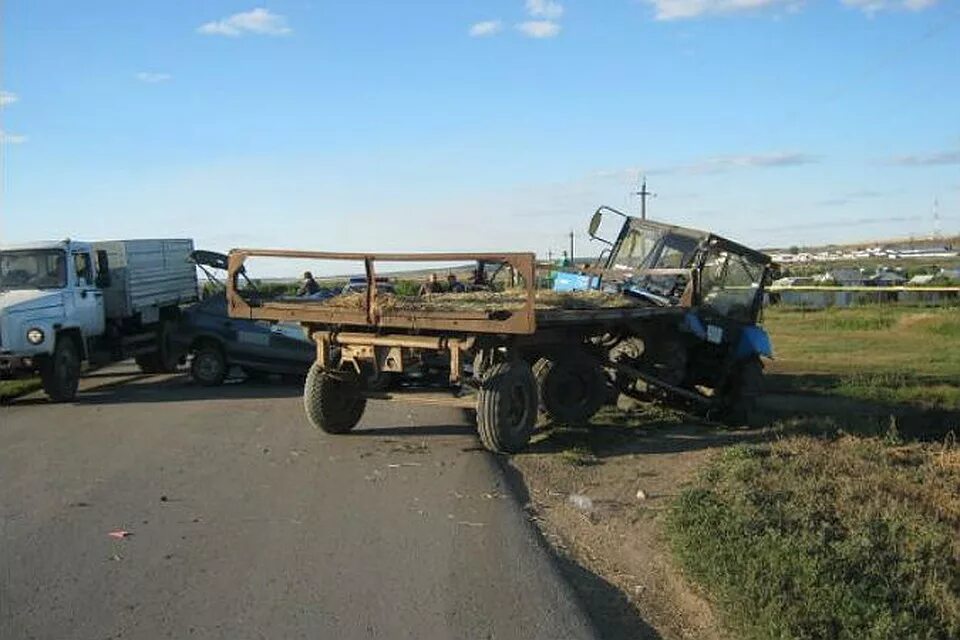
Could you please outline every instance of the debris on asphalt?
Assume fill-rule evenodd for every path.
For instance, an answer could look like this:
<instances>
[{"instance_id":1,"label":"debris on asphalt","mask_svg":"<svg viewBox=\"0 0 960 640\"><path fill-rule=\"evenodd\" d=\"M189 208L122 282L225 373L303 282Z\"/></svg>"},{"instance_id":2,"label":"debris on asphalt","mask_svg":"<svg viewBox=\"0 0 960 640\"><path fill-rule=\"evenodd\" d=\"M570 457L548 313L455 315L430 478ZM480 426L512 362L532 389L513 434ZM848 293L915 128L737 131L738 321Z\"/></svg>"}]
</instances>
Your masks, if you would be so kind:
<instances>
[{"instance_id":1,"label":"debris on asphalt","mask_svg":"<svg viewBox=\"0 0 960 640\"><path fill-rule=\"evenodd\" d=\"M473 527L482 527L486 526L485 523L474 522L466 521L458 521L457 524L459 525Z\"/></svg>"},{"instance_id":2,"label":"debris on asphalt","mask_svg":"<svg viewBox=\"0 0 960 640\"><path fill-rule=\"evenodd\" d=\"M594 510L594 505L592 500L589 496L578 494L570 494L568 500L571 505L582 511L588 512Z\"/></svg>"},{"instance_id":3,"label":"debris on asphalt","mask_svg":"<svg viewBox=\"0 0 960 640\"><path fill-rule=\"evenodd\" d=\"M642 489L638 489L636 494L636 498L639 500L646 500L648 497L647 493Z\"/></svg>"},{"instance_id":4,"label":"debris on asphalt","mask_svg":"<svg viewBox=\"0 0 960 640\"><path fill-rule=\"evenodd\" d=\"M133 535L133 533L125 530L116 530L108 533L108 536L117 539L123 539L129 537Z\"/></svg>"},{"instance_id":5,"label":"debris on asphalt","mask_svg":"<svg viewBox=\"0 0 960 640\"><path fill-rule=\"evenodd\" d=\"M421 463L410 462L406 463L397 463L387 464L388 468L414 467L418 467L422 466Z\"/></svg>"},{"instance_id":6,"label":"debris on asphalt","mask_svg":"<svg viewBox=\"0 0 960 640\"><path fill-rule=\"evenodd\" d=\"M161 495L160 497L160 501L162 502L166 502L168 501L168 497L165 495Z\"/></svg>"},{"instance_id":7,"label":"debris on asphalt","mask_svg":"<svg viewBox=\"0 0 960 640\"><path fill-rule=\"evenodd\" d=\"M112 554L109 559L112 561L121 561L122 557L121 556L117 554Z\"/></svg>"}]
</instances>

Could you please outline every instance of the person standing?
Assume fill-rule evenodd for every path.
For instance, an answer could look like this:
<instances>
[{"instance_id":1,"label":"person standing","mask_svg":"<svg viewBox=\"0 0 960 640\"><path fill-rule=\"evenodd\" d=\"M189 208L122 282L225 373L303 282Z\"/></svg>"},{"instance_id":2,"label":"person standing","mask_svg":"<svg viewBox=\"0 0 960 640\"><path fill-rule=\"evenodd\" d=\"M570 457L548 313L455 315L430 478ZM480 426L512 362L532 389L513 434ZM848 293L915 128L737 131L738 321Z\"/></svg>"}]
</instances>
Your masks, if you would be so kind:
<instances>
[{"instance_id":1,"label":"person standing","mask_svg":"<svg viewBox=\"0 0 960 640\"><path fill-rule=\"evenodd\" d=\"M451 293L462 293L466 291L466 290L463 284L459 282L455 274L453 273L449 273L447 279L447 290Z\"/></svg>"},{"instance_id":2,"label":"person standing","mask_svg":"<svg viewBox=\"0 0 960 640\"><path fill-rule=\"evenodd\" d=\"M313 277L311 272L307 271L303 273L303 283L297 291L297 296L307 296L315 294L320 291L320 287Z\"/></svg>"}]
</instances>

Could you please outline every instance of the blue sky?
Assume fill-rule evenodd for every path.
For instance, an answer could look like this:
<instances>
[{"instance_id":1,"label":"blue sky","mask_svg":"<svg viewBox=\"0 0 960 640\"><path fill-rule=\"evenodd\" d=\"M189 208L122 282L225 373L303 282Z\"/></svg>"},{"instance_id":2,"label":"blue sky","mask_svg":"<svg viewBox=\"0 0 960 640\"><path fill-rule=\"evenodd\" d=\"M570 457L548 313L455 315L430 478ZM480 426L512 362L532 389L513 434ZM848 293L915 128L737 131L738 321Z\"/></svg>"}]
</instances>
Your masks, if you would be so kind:
<instances>
[{"instance_id":1,"label":"blue sky","mask_svg":"<svg viewBox=\"0 0 960 640\"><path fill-rule=\"evenodd\" d=\"M650 203L650 217L717 230L754 245L773 246L932 233L935 197L945 233L960 230L960 3L950 0L443 0L416 2L331 1L9 0L3 4L2 113L3 192L0 237L5 241L71 236L76 238L186 236L209 248L261 246L338 250L560 250L569 229L582 236L590 213L599 203L636 210L636 176L644 171L658 197Z\"/></svg>"}]
</instances>

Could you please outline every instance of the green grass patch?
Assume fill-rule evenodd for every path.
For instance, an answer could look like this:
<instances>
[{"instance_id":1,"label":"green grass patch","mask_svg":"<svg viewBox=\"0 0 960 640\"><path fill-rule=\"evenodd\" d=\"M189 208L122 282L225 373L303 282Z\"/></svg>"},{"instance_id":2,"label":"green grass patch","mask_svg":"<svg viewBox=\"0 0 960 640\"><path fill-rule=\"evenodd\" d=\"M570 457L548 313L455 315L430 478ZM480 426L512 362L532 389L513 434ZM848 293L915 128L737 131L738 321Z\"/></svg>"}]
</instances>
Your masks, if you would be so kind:
<instances>
[{"instance_id":1,"label":"green grass patch","mask_svg":"<svg viewBox=\"0 0 960 640\"><path fill-rule=\"evenodd\" d=\"M768 445L731 447L705 468L695 485L681 493L668 513L667 530L672 549L687 574L706 589L736 637L852 639L960 637L960 449L938 445L891 446L880 439L843 438L832 442L800 436Z\"/></svg>"},{"instance_id":2,"label":"green grass patch","mask_svg":"<svg viewBox=\"0 0 960 640\"><path fill-rule=\"evenodd\" d=\"M36 390L42 387L39 378L25 378L27 379L5 380L0 380L0 400L5 400L14 398Z\"/></svg>"},{"instance_id":3,"label":"green grass patch","mask_svg":"<svg viewBox=\"0 0 960 640\"><path fill-rule=\"evenodd\" d=\"M807 311L785 308L767 310L765 323L773 342L776 359L768 367L769 372L794 379L779 381L790 389L819 391L883 403L931 408L960 409L960 309L944 307L909 307L889 305L868 306Z\"/></svg>"}]
</instances>

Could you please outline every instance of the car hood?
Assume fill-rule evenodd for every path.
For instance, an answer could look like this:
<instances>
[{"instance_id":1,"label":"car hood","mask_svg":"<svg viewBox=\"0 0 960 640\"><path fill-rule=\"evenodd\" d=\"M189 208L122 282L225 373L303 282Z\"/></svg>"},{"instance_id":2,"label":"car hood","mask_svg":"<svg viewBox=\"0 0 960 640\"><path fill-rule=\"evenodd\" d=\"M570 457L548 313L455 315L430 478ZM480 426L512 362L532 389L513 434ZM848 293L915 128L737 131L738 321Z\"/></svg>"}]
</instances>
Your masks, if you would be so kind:
<instances>
[{"instance_id":1,"label":"car hood","mask_svg":"<svg viewBox=\"0 0 960 640\"><path fill-rule=\"evenodd\" d=\"M36 311L61 307L63 302L62 292L36 289L24 289L22 290L8 290L0 291L0 313L5 313L31 311Z\"/></svg>"}]
</instances>

